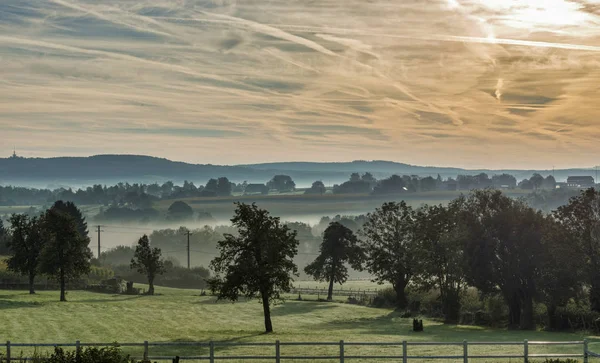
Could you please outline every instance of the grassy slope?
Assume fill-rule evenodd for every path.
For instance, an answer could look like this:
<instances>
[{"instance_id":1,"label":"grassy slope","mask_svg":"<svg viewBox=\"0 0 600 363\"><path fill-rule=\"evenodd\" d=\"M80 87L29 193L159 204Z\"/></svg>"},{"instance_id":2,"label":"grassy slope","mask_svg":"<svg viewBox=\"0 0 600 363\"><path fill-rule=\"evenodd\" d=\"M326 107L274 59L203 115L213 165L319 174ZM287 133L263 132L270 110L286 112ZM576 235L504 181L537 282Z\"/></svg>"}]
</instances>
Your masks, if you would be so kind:
<instances>
[{"instance_id":1,"label":"grassy slope","mask_svg":"<svg viewBox=\"0 0 600 363\"><path fill-rule=\"evenodd\" d=\"M431 321L425 321L425 333L411 333L411 319L403 319L390 310L366 308L349 304L289 301L273 308L273 321L276 333L272 335L262 335L263 324L261 306L255 301L236 303L216 303L213 298L194 296L198 291L159 288L160 297L114 296L77 291L69 292L67 303L58 303L58 292L43 292L33 296L20 292L0 291L0 313L3 323L0 339L15 342L73 342L78 339L84 342L141 342L145 340L157 342L219 340L217 341L272 342L277 339L287 342L310 341L377 341L381 342L420 341L500 341L545 340L581 340L585 334L534 332L513 332L466 326L447 326ZM460 347L439 348L433 347L411 347L411 354L428 353L460 354ZM239 348L221 348L220 354L271 354L263 348L243 347ZM471 353L508 352L518 354L522 347L473 347ZM382 353L385 348L363 347L351 347L346 354ZM319 347L309 350L315 354L336 354L333 347ZM307 353L299 347L283 347L282 354ZM167 354L176 352L155 348L150 354ZM206 354L205 350L197 349L177 353ZM546 348L532 347L530 353L547 352ZM563 352L574 352L571 348L553 348ZM397 350L389 350L389 354L398 354ZM138 350L131 353L139 354Z\"/></svg>"}]
</instances>

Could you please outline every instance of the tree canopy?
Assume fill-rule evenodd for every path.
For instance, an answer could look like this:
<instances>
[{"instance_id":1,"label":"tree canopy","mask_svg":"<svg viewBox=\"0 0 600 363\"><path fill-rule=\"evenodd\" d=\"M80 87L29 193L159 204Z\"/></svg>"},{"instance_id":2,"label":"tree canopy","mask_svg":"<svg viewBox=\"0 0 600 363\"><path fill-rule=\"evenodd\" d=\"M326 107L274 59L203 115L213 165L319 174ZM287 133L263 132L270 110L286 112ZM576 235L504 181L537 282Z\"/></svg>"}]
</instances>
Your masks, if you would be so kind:
<instances>
[{"instance_id":1,"label":"tree canopy","mask_svg":"<svg viewBox=\"0 0 600 363\"><path fill-rule=\"evenodd\" d=\"M290 192L295 190L296 185L290 176L284 175L275 175L266 185L271 189L276 190L279 192Z\"/></svg>"},{"instance_id":2,"label":"tree canopy","mask_svg":"<svg viewBox=\"0 0 600 363\"><path fill-rule=\"evenodd\" d=\"M293 276L297 275L297 267L293 260L298 248L298 242L295 231L291 231L287 226L281 223L279 218L271 216L268 211L259 208L254 204L236 203L236 210L231 222L238 230L238 235L225 234L224 239L218 242L219 255L211 262L211 266L216 275L210 282L211 288L218 294L218 298L237 301L240 295L250 298L257 297L262 301L265 324L265 331L268 333L273 331L270 313L270 304L281 299L281 293L289 292L292 287Z\"/></svg>"},{"instance_id":3,"label":"tree canopy","mask_svg":"<svg viewBox=\"0 0 600 363\"><path fill-rule=\"evenodd\" d=\"M167 219L174 221L181 221L190 220L193 218L194 212L192 208L186 203L182 201L176 201L169 206L167 213Z\"/></svg>"},{"instance_id":4,"label":"tree canopy","mask_svg":"<svg viewBox=\"0 0 600 363\"><path fill-rule=\"evenodd\" d=\"M81 211L73 202L69 201L65 202L61 200L58 200L52 205L51 209L63 212L70 216L76 222L77 230L84 239L89 239L89 235L87 223Z\"/></svg>"}]
</instances>

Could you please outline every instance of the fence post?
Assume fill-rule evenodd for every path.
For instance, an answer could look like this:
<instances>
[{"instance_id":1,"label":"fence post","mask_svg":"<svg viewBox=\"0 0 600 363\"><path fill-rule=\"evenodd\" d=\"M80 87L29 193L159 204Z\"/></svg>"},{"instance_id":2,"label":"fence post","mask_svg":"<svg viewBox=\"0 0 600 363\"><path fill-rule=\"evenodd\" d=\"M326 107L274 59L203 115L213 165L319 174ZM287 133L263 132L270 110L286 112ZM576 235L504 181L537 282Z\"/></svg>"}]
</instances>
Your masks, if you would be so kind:
<instances>
[{"instance_id":1,"label":"fence post","mask_svg":"<svg viewBox=\"0 0 600 363\"><path fill-rule=\"evenodd\" d=\"M402 343L403 351L403 363L407 363L408 359L407 354L407 341L403 341Z\"/></svg>"},{"instance_id":2,"label":"fence post","mask_svg":"<svg viewBox=\"0 0 600 363\"><path fill-rule=\"evenodd\" d=\"M281 358L280 351L280 341L278 340L276 340L276 347L275 345L276 351L276 363L280 363Z\"/></svg>"},{"instance_id":3,"label":"fence post","mask_svg":"<svg viewBox=\"0 0 600 363\"><path fill-rule=\"evenodd\" d=\"M340 363L344 363L344 342L342 339L340 342Z\"/></svg>"},{"instance_id":4,"label":"fence post","mask_svg":"<svg viewBox=\"0 0 600 363\"><path fill-rule=\"evenodd\" d=\"M76 357L79 358L80 354L80 342L78 339L76 342Z\"/></svg>"},{"instance_id":5,"label":"fence post","mask_svg":"<svg viewBox=\"0 0 600 363\"><path fill-rule=\"evenodd\" d=\"M209 361L210 363L214 363L215 359L214 354L214 343L212 340L209 344Z\"/></svg>"},{"instance_id":6,"label":"fence post","mask_svg":"<svg viewBox=\"0 0 600 363\"><path fill-rule=\"evenodd\" d=\"M583 356L584 361L582 362L587 363L589 362L588 353L588 339L584 339L583 346L583 351L584 349Z\"/></svg>"},{"instance_id":7,"label":"fence post","mask_svg":"<svg viewBox=\"0 0 600 363\"><path fill-rule=\"evenodd\" d=\"M463 359L464 363L468 363L468 344L467 340L464 340L463 343Z\"/></svg>"},{"instance_id":8,"label":"fence post","mask_svg":"<svg viewBox=\"0 0 600 363\"><path fill-rule=\"evenodd\" d=\"M6 342L7 356L7 362L10 363L11 361L11 345L10 341L8 341Z\"/></svg>"},{"instance_id":9,"label":"fence post","mask_svg":"<svg viewBox=\"0 0 600 363\"><path fill-rule=\"evenodd\" d=\"M144 356L144 361L148 361L149 351L149 346L148 341L144 341L144 353L143 358Z\"/></svg>"},{"instance_id":10,"label":"fence post","mask_svg":"<svg viewBox=\"0 0 600 363\"><path fill-rule=\"evenodd\" d=\"M526 338L524 341L524 363L528 363L528 341Z\"/></svg>"}]
</instances>

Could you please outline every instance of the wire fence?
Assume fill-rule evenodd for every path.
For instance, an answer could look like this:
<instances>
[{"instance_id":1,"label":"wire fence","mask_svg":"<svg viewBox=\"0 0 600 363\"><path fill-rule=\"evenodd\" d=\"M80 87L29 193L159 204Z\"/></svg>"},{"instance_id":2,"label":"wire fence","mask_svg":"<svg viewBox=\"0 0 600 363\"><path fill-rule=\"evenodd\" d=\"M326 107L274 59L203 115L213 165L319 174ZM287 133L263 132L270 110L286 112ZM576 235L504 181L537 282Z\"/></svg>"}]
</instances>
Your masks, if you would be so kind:
<instances>
[{"instance_id":1,"label":"wire fence","mask_svg":"<svg viewBox=\"0 0 600 363\"><path fill-rule=\"evenodd\" d=\"M132 358L147 361L168 361L177 362L185 360L206 361L213 363L217 361L260 361L280 363L284 361L327 361L344 363L346 361L388 361L392 360L405 363L409 361L433 361L437 360L448 361L452 360L465 363L475 359L492 359L495 363L502 359L530 362L534 359L561 358L582 358L584 363L589 363L591 358L600 358L600 354L592 352L588 349L588 340L578 341L531 341L526 340L519 342L412 342L404 341L395 343L391 342L282 342L278 341L249 343L233 342L174 342L112 343L85 343L79 342L63 344L59 343L42 343L38 344L6 342L4 358L0 358L0 362L18 362L32 360L32 357L17 356L13 353L19 348L42 348L56 347L73 348L77 351L84 347L135 347L143 349L143 354ZM571 353L531 353L530 348L542 346L547 347L568 346L575 347ZM491 346L514 347L500 354L478 354L471 352L477 347L489 347ZM198 355L190 354L150 355L150 347L164 350L165 348L177 352L199 352L204 354ZM439 354L439 350L420 351L415 347L453 347L453 354ZM238 354L234 348L253 347L252 354ZM320 355L317 347L329 347L328 353ZM230 349L229 354L223 354L221 348ZM289 349L291 346L299 349ZM254 354L257 350L261 354Z\"/></svg>"}]
</instances>

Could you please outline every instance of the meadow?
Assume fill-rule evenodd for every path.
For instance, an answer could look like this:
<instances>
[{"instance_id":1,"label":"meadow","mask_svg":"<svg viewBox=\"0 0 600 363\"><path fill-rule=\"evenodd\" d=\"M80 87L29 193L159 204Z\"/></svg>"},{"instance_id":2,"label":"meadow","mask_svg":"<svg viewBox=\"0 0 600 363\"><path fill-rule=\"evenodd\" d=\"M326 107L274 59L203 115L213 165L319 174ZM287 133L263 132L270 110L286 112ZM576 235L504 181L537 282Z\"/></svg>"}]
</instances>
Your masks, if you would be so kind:
<instances>
[{"instance_id":1,"label":"meadow","mask_svg":"<svg viewBox=\"0 0 600 363\"><path fill-rule=\"evenodd\" d=\"M430 320L424 320L424 332L412 332L412 321L391 310L370 308L341 302L295 301L293 295L284 303L272 307L275 333L267 335L263 334L262 306L255 300L233 303L216 301L214 297L200 295L198 290L157 288L158 296L140 296L110 295L71 290L67 296L69 302L58 303L58 292L44 291L33 296L21 291L0 291L0 314L2 322L0 340L16 343L73 343L77 340L84 342L179 342L192 341L259 342L334 342L342 340L352 342L450 341L454 342L469 341L563 341L591 339L590 347L600 349L600 337L589 336L584 333L553 333L541 331L511 331L471 326L453 326ZM220 347L217 355L272 355L270 348L252 347ZM470 347L470 354L520 354L523 346L484 347ZM445 347L423 346L410 348L410 354L461 354L463 347ZM162 348L150 348L150 355L206 354L206 348ZM348 347L348 354L400 354L400 347ZM540 347L532 346L529 353L580 353L580 347ZM337 347L314 347L309 354L321 355L336 354ZM306 354L304 347L287 346L281 349L283 355ZM124 349L134 355L141 355L141 349ZM354 287L367 287L366 282L353 282ZM13 356L22 352L13 350ZM24 350L25 355L32 352Z\"/></svg>"},{"instance_id":2,"label":"meadow","mask_svg":"<svg viewBox=\"0 0 600 363\"><path fill-rule=\"evenodd\" d=\"M285 220L301 221L307 223L316 224L322 216L349 215L356 215L369 213L387 202L404 200L408 204L414 207L418 207L424 204L444 204L468 191L432 191L426 192L386 195L354 194L334 194L328 193L321 195L287 194L281 194L219 197L185 198L181 200L187 203L197 212L208 212L220 222L227 222L235 209L234 202L256 203L260 207L269 211L272 215L281 217ZM164 214L175 200L163 200L155 203L154 207ZM522 197L531 192L517 189L505 192L512 197Z\"/></svg>"}]
</instances>

